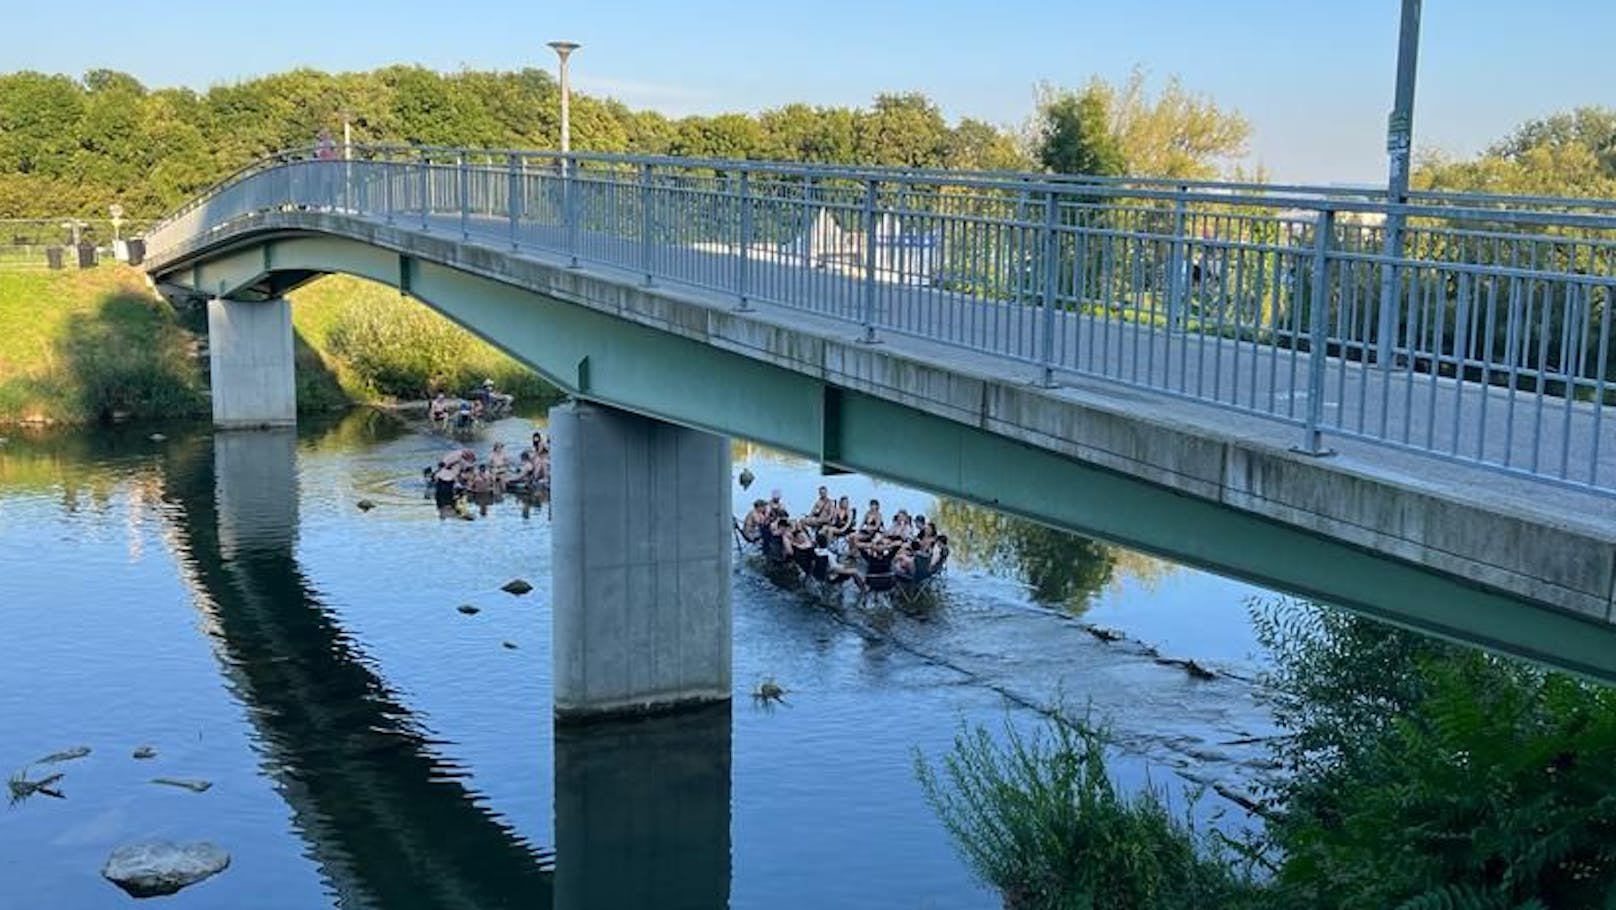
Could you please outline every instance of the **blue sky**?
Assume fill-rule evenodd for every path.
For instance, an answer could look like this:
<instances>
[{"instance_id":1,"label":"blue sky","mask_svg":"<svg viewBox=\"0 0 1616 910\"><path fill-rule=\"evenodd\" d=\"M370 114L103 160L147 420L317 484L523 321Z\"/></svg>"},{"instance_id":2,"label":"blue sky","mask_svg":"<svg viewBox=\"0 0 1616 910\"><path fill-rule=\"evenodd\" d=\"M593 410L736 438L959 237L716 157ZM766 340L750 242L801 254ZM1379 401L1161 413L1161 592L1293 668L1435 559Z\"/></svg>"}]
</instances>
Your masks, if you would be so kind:
<instances>
[{"instance_id":1,"label":"blue sky","mask_svg":"<svg viewBox=\"0 0 1616 910\"><path fill-rule=\"evenodd\" d=\"M1250 158L1284 181L1361 182L1384 180L1384 123L1391 101L1399 0L1138 0L1134 3L1043 0L893 2L822 0L642 2L638 0L456 0L422 3L411 0L278 0L270 4L215 0L156 0L103 5L106 11L75 20L74 8L18 0L0 0L0 71L25 68L78 74L101 65L128 71L149 85L205 87L302 65L345 71L404 61L440 69L554 66L545 41L563 37L583 43L573 69L579 88L673 114L762 109L792 101L860 106L882 90L921 90L939 102L950 117L967 115L1014 127L1030 114L1036 82L1079 85L1092 74L1119 81L1140 64L1158 81L1176 73L1186 85L1246 114L1255 126ZM1415 148L1473 154L1523 119L1582 104L1616 105L1616 82L1608 73L1616 10L1612 0L1426 0L1415 121Z\"/></svg>"}]
</instances>

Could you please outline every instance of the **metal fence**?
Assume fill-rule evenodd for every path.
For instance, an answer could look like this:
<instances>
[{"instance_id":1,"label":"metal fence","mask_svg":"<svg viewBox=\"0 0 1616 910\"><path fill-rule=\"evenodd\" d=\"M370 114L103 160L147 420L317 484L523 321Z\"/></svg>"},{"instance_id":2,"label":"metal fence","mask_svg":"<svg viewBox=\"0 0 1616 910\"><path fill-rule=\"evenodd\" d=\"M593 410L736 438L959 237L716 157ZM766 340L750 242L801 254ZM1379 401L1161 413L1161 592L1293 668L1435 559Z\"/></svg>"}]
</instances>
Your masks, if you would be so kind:
<instances>
[{"instance_id":1,"label":"metal fence","mask_svg":"<svg viewBox=\"0 0 1616 910\"><path fill-rule=\"evenodd\" d=\"M1616 492L1616 439L1602 412L1616 397L1609 306L1616 277L1616 202L1420 192L1399 206L1368 190L823 167L758 162L378 146L335 161L290 152L240 172L150 230L147 254L157 257L253 213L288 208L319 209L625 271L625 280L707 289L743 308L764 302L845 320L870 342L890 333L920 337L1033 365L1046 383L1071 374L1099 377L1283 421L1299 428L1299 449L1323 453L1323 433L1357 437L1605 492Z\"/></svg>"}]
</instances>

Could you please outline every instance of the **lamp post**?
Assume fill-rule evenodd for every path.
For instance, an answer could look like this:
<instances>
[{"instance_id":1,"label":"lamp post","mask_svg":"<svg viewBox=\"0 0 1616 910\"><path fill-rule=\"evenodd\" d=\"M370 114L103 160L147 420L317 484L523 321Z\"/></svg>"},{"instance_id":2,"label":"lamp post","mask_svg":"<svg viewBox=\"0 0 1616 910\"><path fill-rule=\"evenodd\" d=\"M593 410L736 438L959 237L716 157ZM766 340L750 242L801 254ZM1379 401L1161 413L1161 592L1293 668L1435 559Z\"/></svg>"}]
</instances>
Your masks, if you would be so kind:
<instances>
[{"instance_id":1,"label":"lamp post","mask_svg":"<svg viewBox=\"0 0 1616 910\"><path fill-rule=\"evenodd\" d=\"M1387 150L1389 162L1387 197L1388 211L1384 226L1383 254L1391 261L1403 256L1403 232L1405 217L1399 207L1407 203L1412 140L1412 120L1422 0L1402 0L1394 105L1387 125ZM1381 267L1381 303L1378 330L1377 361L1385 368L1390 368L1393 357L1393 343L1396 332L1396 300L1399 284L1397 267L1388 262Z\"/></svg>"},{"instance_id":2,"label":"lamp post","mask_svg":"<svg viewBox=\"0 0 1616 910\"><path fill-rule=\"evenodd\" d=\"M582 45L566 41L548 41L548 46L555 51L559 59L560 106L561 121L560 134L560 150L564 155L570 151L570 86L568 72L568 61L571 53Z\"/></svg>"}]
</instances>

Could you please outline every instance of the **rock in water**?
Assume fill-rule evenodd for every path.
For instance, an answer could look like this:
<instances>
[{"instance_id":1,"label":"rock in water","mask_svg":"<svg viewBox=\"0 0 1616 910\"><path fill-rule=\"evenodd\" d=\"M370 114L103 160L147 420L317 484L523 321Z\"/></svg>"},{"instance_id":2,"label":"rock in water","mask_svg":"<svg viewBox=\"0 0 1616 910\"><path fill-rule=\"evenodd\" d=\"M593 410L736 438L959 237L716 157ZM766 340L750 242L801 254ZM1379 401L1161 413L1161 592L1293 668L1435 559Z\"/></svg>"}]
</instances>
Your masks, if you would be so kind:
<instances>
[{"instance_id":1,"label":"rock in water","mask_svg":"<svg viewBox=\"0 0 1616 910\"><path fill-rule=\"evenodd\" d=\"M739 484L743 490L749 489L750 485L754 482L755 476L749 468L743 468L738 477Z\"/></svg>"},{"instance_id":2,"label":"rock in water","mask_svg":"<svg viewBox=\"0 0 1616 910\"><path fill-rule=\"evenodd\" d=\"M91 754L91 749L86 746L80 746L50 754L36 761L35 764L51 764L83 758Z\"/></svg>"},{"instance_id":3,"label":"rock in water","mask_svg":"<svg viewBox=\"0 0 1616 910\"><path fill-rule=\"evenodd\" d=\"M511 594L520 596L530 592L533 588L528 582L519 578L513 580L502 586L502 590Z\"/></svg>"},{"instance_id":4,"label":"rock in water","mask_svg":"<svg viewBox=\"0 0 1616 910\"><path fill-rule=\"evenodd\" d=\"M133 750L132 757L136 759L151 759L156 757L157 753L154 748L147 745L143 745Z\"/></svg>"},{"instance_id":5,"label":"rock in water","mask_svg":"<svg viewBox=\"0 0 1616 910\"><path fill-rule=\"evenodd\" d=\"M166 435L159 432L155 432L149 435L148 440L155 442L161 442L167 439Z\"/></svg>"},{"instance_id":6,"label":"rock in water","mask_svg":"<svg viewBox=\"0 0 1616 910\"><path fill-rule=\"evenodd\" d=\"M507 640L502 642L502 648L514 650L518 648L517 644L511 641Z\"/></svg>"},{"instance_id":7,"label":"rock in water","mask_svg":"<svg viewBox=\"0 0 1616 910\"><path fill-rule=\"evenodd\" d=\"M462 604L456 608L461 613L467 615L474 615L480 612L480 608L469 604Z\"/></svg>"},{"instance_id":8,"label":"rock in water","mask_svg":"<svg viewBox=\"0 0 1616 910\"><path fill-rule=\"evenodd\" d=\"M111 854L102 870L102 875L135 898L169 895L223 871L230 863L229 853L209 842L179 845L166 841L148 841L121 846Z\"/></svg>"},{"instance_id":9,"label":"rock in water","mask_svg":"<svg viewBox=\"0 0 1616 910\"><path fill-rule=\"evenodd\" d=\"M152 779L151 783L186 789L196 793L203 793L212 787L211 782L197 779L180 779L163 777Z\"/></svg>"},{"instance_id":10,"label":"rock in water","mask_svg":"<svg viewBox=\"0 0 1616 910\"><path fill-rule=\"evenodd\" d=\"M367 512L376 507L376 504L372 501L368 499L361 499L356 504L357 508L363 512Z\"/></svg>"}]
</instances>

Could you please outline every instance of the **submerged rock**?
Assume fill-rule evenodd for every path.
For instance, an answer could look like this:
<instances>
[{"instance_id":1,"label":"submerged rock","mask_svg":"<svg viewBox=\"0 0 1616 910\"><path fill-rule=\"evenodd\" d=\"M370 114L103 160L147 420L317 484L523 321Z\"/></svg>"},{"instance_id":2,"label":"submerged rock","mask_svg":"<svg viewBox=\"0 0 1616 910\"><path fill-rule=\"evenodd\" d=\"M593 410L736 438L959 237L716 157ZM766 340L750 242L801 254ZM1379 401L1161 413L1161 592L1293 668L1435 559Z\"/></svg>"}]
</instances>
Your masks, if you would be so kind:
<instances>
[{"instance_id":1,"label":"submerged rock","mask_svg":"<svg viewBox=\"0 0 1616 910\"><path fill-rule=\"evenodd\" d=\"M197 793L202 793L211 788L212 783L205 780L172 778L162 777L152 779L151 783L185 789Z\"/></svg>"},{"instance_id":2,"label":"submerged rock","mask_svg":"<svg viewBox=\"0 0 1616 910\"><path fill-rule=\"evenodd\" d=\"M226 869L230 862L229 853L209 842L178 845L168 841L147 841L118 847L109 857L102 870L102 875L132 896L140 898L173 894L186 887L206 879Z\"/></svg>"},{"instance_id":3,"label":"submerged rock","mask_svg":"<svg viewBox=\"0 0 1616 910\"><path fill-rule=\"evenodd\" d=\"M92 750L86 746L79 746L50 754L36 761L35 764L50 764L79 759L90 755Z\"/></svg>"},{"instance_id":4,"label":"submerged rock","mask_svg":"<svg viewBox=\"0 0 1616 910\"><path fill-rule=\"evenodd\" d=\"M356 504L357 508L363 512L367 512L376 507L376 503L368 499L361 499Z\"/></svg>"},{"instance_id":5,"label":"submerged rock","mask_svg":"<svg viewBox=\"0 0 1616 910\"><path fill-rule=\"evenodd\" d=\"M470 604L463 604L457 607L458 612L467 615L474 615L480 612L480 608Z\"/></svg>"},{"instance_id":6,"label":"submerged rock","mask_svg":"<svg viewBox=\"0 0 1616 910\"><path fill-rule=\"evenodd\" d=\"M157 753L153 747L147 745L143 745L136 748L132 753L132 757L136 759L151 759L156 757Z\"/></svg>"},{"instance_id":7,"label":"submerged rock","mask_svg":"<svg viewBox=\"0 0 1616 910\"><path fill-rule=\"evenodd\" d=\"M514 650L518 648L517 644L511 641L507 640L502 642L502 647L506 649Z\"/></svg>"},{"instance_id":8,"label":"submerged rock","mask_svg":"<svg viewBox=\"0 0 1616 910\"><path fill-rule=\"evenodd\" d=\"M521 578L511 580L500 589L510 594L519 596L528 593L533 589L532 585Z\"/></svg>"}]
</instances>

